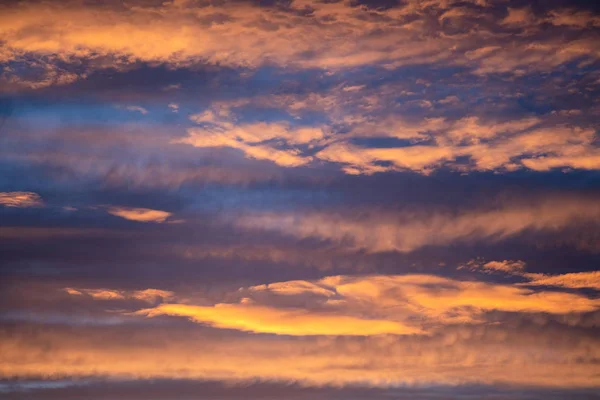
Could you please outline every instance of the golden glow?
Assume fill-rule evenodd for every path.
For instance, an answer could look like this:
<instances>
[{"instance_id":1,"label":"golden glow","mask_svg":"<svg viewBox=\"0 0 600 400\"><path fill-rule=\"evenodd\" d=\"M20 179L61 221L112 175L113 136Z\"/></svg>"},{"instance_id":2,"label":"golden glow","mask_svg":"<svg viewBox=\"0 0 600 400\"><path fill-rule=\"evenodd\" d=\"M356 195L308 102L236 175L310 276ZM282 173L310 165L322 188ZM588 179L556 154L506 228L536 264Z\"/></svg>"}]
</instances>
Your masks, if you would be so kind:
<instances>
[{"instance_id":1,"label":"golden glow","mask_svg":"<svg viewBox=\"0 0 600 400\"><path fill-rule=\"evenodd\" d=\"M344 315L318 313L300 309L282 309L244 304L218 304L213 307L205 307L180 304L161 304L153 309L139 310L137 314L149 316L168 315L188 317L194 321L219 328L235 329L243 331L297 336L320 335L339 335L362 336L385 334L412 334L421 333L420 329L389 320L365 319Z\"/></svg>"},{"instance_id":2,"label":"golden glow","mask_svg":"<svg viewBox=\"0 0 600 400\"><path fill-rule=\"evenodd\" d=\"M245 331L286 335L340 335L363 336L386 334L432 334L439 326L460 323L476 323L484 321L486 312L493 311L560 314L583 313L600 309L600 299L592 299L579 294L544 291L538 292L515 285L459 281L431 275L405 275L401 276L376 276L358 277L340 276L328 277L316 282L292 281L240 289L242 293L247 293L249 297L244 297L237 303L220 303L213 306L200 306L174 303L157 305L153 308L139 310L136 314L151 317L163 315L180 316L218 328L235 329ZM288 298L286 302L280 302L284 298Z\"/></svg>"}]
</instances>

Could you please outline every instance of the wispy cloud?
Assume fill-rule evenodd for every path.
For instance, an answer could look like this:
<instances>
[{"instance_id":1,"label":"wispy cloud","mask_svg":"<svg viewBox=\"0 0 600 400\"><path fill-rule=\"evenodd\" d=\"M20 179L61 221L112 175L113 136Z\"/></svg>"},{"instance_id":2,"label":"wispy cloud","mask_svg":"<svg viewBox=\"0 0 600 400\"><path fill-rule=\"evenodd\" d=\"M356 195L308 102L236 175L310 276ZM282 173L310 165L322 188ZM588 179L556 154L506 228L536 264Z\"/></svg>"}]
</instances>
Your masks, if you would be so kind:
<instances>
[{"instance_id":1,"label":"wispy cloud","mask_svg":"<svg viewBox=\"0 0 600 400\"><path fill-rule=\"evenodd\" d=\"M297 238L314 238L331 242L339 246L376 252L397 251L406 253L425 246L447 245L453 243L472 243L495 242L529 232L555 232L568 227L573 224L596 220L600 215L600 208L594 199L547 199L535 204L505 204L492 208L481 207L457 212L446 212L434 210L410 210L394 212L373 210L360 210L356 213L344 212L325 212L303 211L284 213L247 213L232 221L236 225L250 230L279 232Z\"/></svg>"}]
</instances>

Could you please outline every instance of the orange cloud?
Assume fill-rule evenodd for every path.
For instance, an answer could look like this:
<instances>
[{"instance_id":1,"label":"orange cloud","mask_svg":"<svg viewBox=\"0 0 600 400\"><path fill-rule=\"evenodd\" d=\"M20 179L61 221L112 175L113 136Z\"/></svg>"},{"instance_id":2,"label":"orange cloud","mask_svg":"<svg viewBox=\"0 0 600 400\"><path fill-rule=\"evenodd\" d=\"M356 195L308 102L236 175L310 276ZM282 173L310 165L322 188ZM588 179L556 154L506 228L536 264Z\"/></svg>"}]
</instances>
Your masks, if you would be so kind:
<instances>
[{"instance_id":1,"label":"orange cloud","mask_svg":"<svg viewBox=\"0 0 600 400\"><path fill-rule=\"evenodd\" d=\"M156 305L133 313L123 313L118 325L77 324L77 315L72 315L73 325L27 323L0 325L0 379L51 377L55 379L88 377L143 379L213 379L231 382L247 379L292 381L307 385L357 385L379 386L449 384L492 384L529 385L552 388L592 387L597 380L596 360L600 357L600 339L588 329L600 309L600 300L578 294L526 288L519 285L457 280L438 276L414 275L332 276L312 281L294 280L240 288L221 295L230 301L209 305L209 299L201 299L202 306L183 303L180 295L158 289L137 290L64 288L75 300L87 295L101 302L116 299L139 299ZM171 319L158 318L151 324L139 324L138 317L158 317L164 315L178 316L196 321L197 325L173 324Z\"/></svg>"},{"instance_id":2,"label":"orange cloud","mask_svg":"<svg viewBox=\"0 0 600 400\"><path fill-rule=\"evenodd\" d=\"M190 144L195 147L209 148L214 147L228 147L241 150L249 158L268 160L285 167L293 167L306 164L311 161L312 157L302 156L299 149L279 149L270 144L263 142L275 139L293 145L306 144L323 138L324 134L321 129L308 127L292 128L286 123L259 123L237 126L227 119L228 113L223 116L217 115L210 110L200 114L193 115L189 118L198 123L210 123L206 127L188 129L188 137L171 142Z\"/></svg>"},{"instance_id":3,"label":"orange cloud","mask_svg":"<svg viewBox=\"0 0 600 400\"><path fill-rule=\"evenodd\" d=\"M316 335L367 336L385 334L431 334L441 326L459 323L476 323L484 321L484 314L489 311L505 311L509 312L563 314L591 312L600 309L600 301L576 294L552 292L538 292L515 285L460 281L429 275L406 275L402 276L367 276L361 277L339 276L327 277L315 282L305 281L292 281L239 289L243 296L238 303L219 303L212 306L202 306L173 303L162 303L152 308L140 310L134 314L151 317L166 315L186 317L194 321L215 327L260 333L299 336Z\"/></svg>"},{"instance_id":4,"label":"orange cloud","mask_svg":"<svg viewBox=\"0 0 600 400\"><path fill-rule=\"evenodd\" d=\"M246 304L218 304L211 307L207 307L179 304L162 304L152 309L140 310L136 314L152 317L162 315L167 315L187 317L196 322L204 323L217 328L235 329L244 331L296 336L321 335L338 335L365 336L385 334L409 334L422 333L419 328L407 326L396 321L366 318L362 319L354 316L321 313L298 309L279 309L271 307Z\"/></svg>"},{"instance_id":5,"label":"orange cloud","mask_svg":"<svg viewBox=\"0 0 600 400\"><path fill-rule=\"evenodd\" d=\"M325 278L321 283L334 285L335 291L351 304L358 303L369 304L373 307L390 308L389 315L399 314L411 318L415 315L425 319L430 318L437 322L448 323L477 321L482 312L493 310L519 312L541 312L557 314L587 312L597 310L600 306L600 302L583 296L565 293L524 291L517 286L477 282L467 282L427 275L407 275L403 276L337 277Z\"/></svg>"},{"instance_id":6,"label":"orange cloud","mask_svg":"<svg viewBox=\"0 0 600 400\"><path fill-rule=\"evenodd\" d=\"M600 310L599 300L578 294L533 290L514 285L458 280L429 275L334 276L312 281L286 281L244 288L224 296L239 295L245 300L214 305L162 304L136 313L150 317L164 315L181 316L211 327L181 325L158 319L151 324L132 323L125 317L119 325L101 326L36 324L0 326L0 377L8 379L45 376L60 377L151 378L215 379L230 381L249 379L294 381L309 385L329 384L344 385L363 384L376 386L485 383L558 387L591 387L597 380L596 360L600 355L599 339L576 321L583 321L582 313ZM88 290L71 288L67 290L76 299ZM498 313L486 320L487 311L510 311L498 320ZM134 292L106 289L98 290L123 294L127 299ZM221 328L238 330L225 332Z\"/></svg>"},{"instance_id":7,"label":"orange cloud","mask_svg":"<svg viewBox=\"0 0 600 400\"><path fill-rule=\"evenodd\" d=\"M163 211L144 208L138 208L114 206L107 209L108 213L128 220L140 222L150 222L163 223L173 214L168 212Z\"/></svg>"},{"instance_id":8,"label":"orange cloud","mask_svg":"<svg viewBox=\"0 0 600 400\"><path fill-rule=\"evenodd\" d=\"M336 103L351 101L352 92L340 90L327 95L326 108L333 120L350 126L349 132L342 136L334 134L334 130L326 126L292 128L286 123L260 123L236 125L232 108L246 104L250 99L242 99L236 102L219 102L213 105L213 109L189 117L196 123L203 124L203 128L189 128L187 137L172 142L190 144L196 147L229 147L241 150L250 158L267 159L285 167L293 167L307 164L313 161L325 161L339 164L347 174L370 174L387 171L411 170L423 173L445 166L463 171L512 170L523 168L543 171L559 167L569 167L587 169L598 169L600 159L594 146L595 129L556 124L552 127L544 127L544 121L539 118L527 118L504 122L484 121L475 116L468 116L456 121L450 121L443 118L426 118L419 122L409 122L396 117L390 117L373 120L359 114L342 117ZM352 144L350 139L367 137L391 137L411 140L409 144L401 147L381 148L363 147ZM290 96L273 96L256 99L257 103L286 108L292 114L299 108L312 109L301 96L296 100ZM305 156L306 146L310 148L320 145L322 149L313 156ZM473 163L456 162L467 156ZM277 148L273 141L285 144L284 149ZM424 140L431 140L427 146L419 143Z\"/></svg>"},{"instance_id":9,"label":"orange cloud","mask_svg":"<svg viewBox=\"0 0 600 400\"><path fill-rule=\"evenodd\" d=\"M600 55L594 34L586 34L586 29L597 24L597 18L560 12L548 18L536 18L524 9L511 9L507 19L494 18L492 14L472 7L444 1L409 1L402 7L376 11L342 2L333 3L296 0L287 7L260 7L249 3L235 4L223 3L200 8L192 2L164 2L160 6L124 5L120 8L96 7L76 1L61 2L60 6L49 3L21 2L4 7L0 22L0 36L5 44L0 61L25 60L27 55L37 55L41 61L48 56L47 71L37 82L27 82L30 88L71 82L78 77L86 77L86 72L78 74L55 67L58 62L75 62L79 57L92 59L108 56L118 59L117 65L139 61L184 66L200 62L222 65L252 67L268 64L298 67L334 69L376 64L391 68L400 66L437 62L471 66L479 73L509 72L514 73L530 70L547 70L582 57L598 59ZM534 36L548 22L581 30L581 39L568 41L563 35ZM514 46L499 45L506 37L497 33L497 28L507 25L521 34L513 36ZM449 24L463 27L468 33L461 35L448 35L432 29ZM4 80L19 79L15 74L5 74ZM535 46L525 46L529 41L536 40ZM491 48L495 51L479 51ZM426 23L436 20L437 24Z\"/></svg>"},{"instance_id":10,"label":"orange cloud","mask_svg":"<svg viewBox=\"0 0 600 400\"><path fill-rule=\"evenodd\" d=\"M345 164L349 164L345 171L351 173L354 171L368 174L376 172L382 172L387 170L406 169L424 172L438 166L446 160L453 160L457 155L454 149L434 146L422 146L418 145L399 148L361 148L350 145L336 144L330 146L319 152L316 156L321 159L327 161ZM382 167L377 164L383 161L392 163L394 167Z\"/></svg>"},{"instance_id":11,"label":"orange cloud","mask_svg":"<svg viewBox=\"0 0 600 400\"><path fill-rule=\"evenodd\" d=\"M553 330L551 325L508 324L470 325L451 327L432 336L417 335L357 337L274 337L254 334L225 334L202 328L192 329L158 325L81 326L31 325L24 327L0 326L0 375L5 379L51 377L56 379L86 377L145 379L162 378L197 379L216 379L231 382L246 379L294 381L306 385L334 384L342 386L358 384L383 387L399 385L464 384L502 384L535 386L553 388L595 387L597 380L597 359L600 355L599 339L594 335L582 334L580 330Z\"/></svg>"},{"instance_id":12,"label":"orange cloud","mask_svg":"<svg viewBox=\"0 0 600 400\"><path fill-rule=\"evenodd\" d=\"M508 274L522 277L527 279L527 282L519 283L520 286L550 286L567 288L572 289L593 289L600 290L600 271L581 272L551 275L553 274L533 273L525 272L525 263L522 261L493 261L485 263L475 260L473 260L465 265L458 268L459 269L468 268L472 270L476 270L499 271Z\"/></svg>"},{"instance_id":13,"label":"orange cloud","mask_svg":"<svg viewBox=\"0 0 600 400\"><path fill-rule=\"evenodd\" d=\"M440 120L436 123L437 132L431 133L429 137L436 142L431 145L412 144L404 147L390 148L373 148L361 147L342 142L333 143L316 154L316 158L344 165L343 169L348 173L365 174L393 170L411 170L425 173L445 165L462 170L476 170L481 171L502 169L515 170L523 167L543 171L558 167L569 167L585 169L597 169L600 165L600 155L593 145L595 138L595 130L561 125L551 128L530 129L541 121L534 118L495 124L483 124L474 117L468 117L451 124ZM412 138L424 135L426 124L421 127L417 125L412 132ZM458 157L468 157L475 162L471 165L460 165L455 162ZM380 162L388 162L392 166L382 167ZM395 136L391 130L386 136Z\"/></svg>"},{"instance_id":14,"label":"orange cloud","mask_svg":"<svg viewBox=\"0 0 600 400\"><path fill-rule=\"evenodd\" d=\"M522 163L528 168L538 171L548 171L555 168L562 168L560 167L590 170L596 170L600 169L600 151L590 148L580 147L570 149L569 154L554 156L542 156L523 160Z\"/></svg>"},{"instance_id":15,"label":"orange cloud","mask_svg":"<svg viewBox=\"0 0 600 400\"><path fill-rule=\"evenodd\" d=\"M552 286L576 289L585 288L600 290L600 271L593 271L589 272L569 273L565 274L555 275L532 273L525 273L523 276L531 280L522 284L528 286Z\"/></svg>"},{"instance_id":16,"label":"orange cloud","mask_svg":"<svg viewBox=\"0 0 600 400\"><path fill-rule=\"evenodd\" d=\"M41 197L37 193L29 192L0 192L0 205L7 207L16 207L21 208L36 207L40 207L44 205Z\"/></svg>"}]
</instances>

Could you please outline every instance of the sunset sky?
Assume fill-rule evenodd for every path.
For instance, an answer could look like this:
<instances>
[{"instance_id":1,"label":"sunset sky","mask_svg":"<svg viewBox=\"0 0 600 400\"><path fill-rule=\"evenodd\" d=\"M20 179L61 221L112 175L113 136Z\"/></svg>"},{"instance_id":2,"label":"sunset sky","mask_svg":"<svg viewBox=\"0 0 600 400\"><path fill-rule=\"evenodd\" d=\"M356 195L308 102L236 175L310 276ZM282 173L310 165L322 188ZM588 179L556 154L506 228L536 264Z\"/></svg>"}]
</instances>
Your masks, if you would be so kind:
<instances>
[{"instance_id":1,"label":"sunset sky","mask_svg":"<svg viewBox=\"0 0 600 400\"><path fill-rule=\"evenodd\" d=\"M0 398L27 400L283 400L599 399L600 389L600 2L581 0L3 0L0 5Z\"/></svg>"}]
</instances>

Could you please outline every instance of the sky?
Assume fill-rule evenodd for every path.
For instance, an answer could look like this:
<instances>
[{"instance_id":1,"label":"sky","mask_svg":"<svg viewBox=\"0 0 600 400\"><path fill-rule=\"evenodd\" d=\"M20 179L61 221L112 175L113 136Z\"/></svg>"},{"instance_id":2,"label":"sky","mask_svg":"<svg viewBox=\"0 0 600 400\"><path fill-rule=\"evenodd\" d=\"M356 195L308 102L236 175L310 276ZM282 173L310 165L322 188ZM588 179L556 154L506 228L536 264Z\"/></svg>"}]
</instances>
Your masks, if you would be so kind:
<instances>
[{"instance_id":1,"label":"sky","mask_svg":"<svg viewBox=\"0 0 600 400\"><path fill-rule=\"evenodd\" d=\"M7 0L0 3L0 398L46 400L181 400L600 399L600 2L578 0Z\"/></svg>"}]
</instances>

